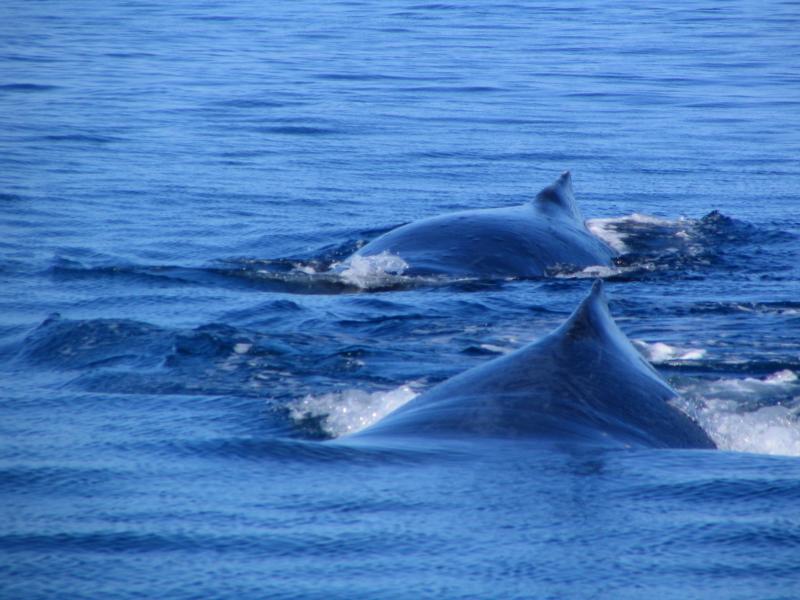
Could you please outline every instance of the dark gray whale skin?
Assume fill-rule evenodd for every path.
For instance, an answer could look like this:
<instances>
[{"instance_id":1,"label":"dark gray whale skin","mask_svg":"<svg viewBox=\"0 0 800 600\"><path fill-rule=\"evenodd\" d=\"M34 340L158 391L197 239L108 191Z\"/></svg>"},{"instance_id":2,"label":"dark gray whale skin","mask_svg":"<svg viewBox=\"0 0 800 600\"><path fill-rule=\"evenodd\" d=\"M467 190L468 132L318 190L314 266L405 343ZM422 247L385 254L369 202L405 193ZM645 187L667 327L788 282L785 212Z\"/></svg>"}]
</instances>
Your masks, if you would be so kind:
<instances>
[{"instance_id":1,"label":"dark gray whale skin","mask_svg":"<svg viewBox=\"0 0 800 600\"><path fill-rule=\"evenodd\" d=\"M522 438L610 446L693 448L715 448L714 443L692 419L667 402L678 395L636 350L611 317L603 294L602 283L597 280L590 293L568 319L551 334L514 352L457 375L413 399L368 428L341 439L342 442L371 442L404 438Z\"/></svg>"},{"instance_id":2,"label":"dark gray whale skin","mask_svg":"<svg viewBox=\"0 0 800 600\"><path fill-rule=\"evenodd\" d=\"M570 174L567 170L552 184L544 189L530 202L515 207L463 211L424 219L394 229L370 242L356 252L355 256L371 256L387 252L401 257L409 266L403 274L413 276L437 275L485 277L537 277L545 275L548 269L557 266L586 267L594 265L609 265L617 253L587 230L575 202Z\"/></svg>"}]
</instances>

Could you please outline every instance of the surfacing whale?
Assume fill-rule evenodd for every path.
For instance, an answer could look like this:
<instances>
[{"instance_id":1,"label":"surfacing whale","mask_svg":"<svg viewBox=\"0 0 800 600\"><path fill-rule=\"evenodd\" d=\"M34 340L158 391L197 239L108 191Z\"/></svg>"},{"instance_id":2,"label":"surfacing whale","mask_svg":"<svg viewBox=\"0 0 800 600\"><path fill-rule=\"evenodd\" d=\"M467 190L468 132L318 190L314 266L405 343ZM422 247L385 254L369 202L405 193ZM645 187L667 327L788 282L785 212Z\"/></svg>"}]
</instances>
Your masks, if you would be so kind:
<instances>
[{"instance_id":1,"label":"surfacing whale","mask_svg":"<svg viewBox=\"0 0 800 600\"><path fill-rule=\"evenodd\" d=\"M555 267L572 267L583 268L595 265L609 266L616 252L588 231L575 202L570 174L568 170L530 201L522 205L503 208L471 210L431 217L396 228L370 242L352 256L367 257L386 253L400 257L409 266L402 274L414 276L440 275L476 277L536 277L546 275L548 270Z\"/></svg>"},{"instance_id":2,"label":"surfacing whale","mask_svg":"<svg viewBox=\"0 0 800 600\"><path fill-rule=\"evenodd\" d=\"M413 399L368 428L343 438L343 442L376 441L399 438L522 438L617 446L693 448L715 448L714 443L692 419L667 402L678 395L636 350L610 316L600 280L596 280L590 293L567 320L551 334L516 351L455 376Z\"/></svg>"}]
</instances>

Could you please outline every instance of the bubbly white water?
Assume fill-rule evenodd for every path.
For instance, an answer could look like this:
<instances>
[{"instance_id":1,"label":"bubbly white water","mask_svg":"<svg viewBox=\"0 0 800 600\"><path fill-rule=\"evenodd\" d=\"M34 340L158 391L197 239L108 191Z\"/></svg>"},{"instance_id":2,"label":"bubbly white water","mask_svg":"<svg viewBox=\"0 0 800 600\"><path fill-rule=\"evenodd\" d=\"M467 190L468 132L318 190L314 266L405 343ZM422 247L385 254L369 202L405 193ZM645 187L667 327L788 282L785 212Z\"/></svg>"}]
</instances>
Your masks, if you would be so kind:
<instances>
[{"instance_id":1,"label":"bubbly white water","mask_svg":"<svg viewBox=\"0 0 800 600\"><path fill-rule=\"evenodd\" d=\"M709 382L699 381L678 389L686 400L693 404L692 414L717 444L720 449L774 455L800 456L800 385L797 374L790 370L781 370L764 378L720 379ZM788 397L790 401L777 404L771 399L777 396ZM754 403L764 405L754 410L746 410L741 407Z\"/></svg>"},{"instance_id":2,"label":"bubbly white water","mask_svg":"<svg viewBox=\"0 0 800 600\"><path fill-rule=\"evenodd\" d=\"M292 418L298 421L311 417L323 417L321 424L324 431L335 438L358 431L367 427L415 397L418 393L414 388L416 382L410 382L388 391L368 392L357 389L348 389L338 392L324 394L316 396L308 395L291 403L289 408Z\"/></svg>"},{"instance_id":3,"label":"bubbly white water","mask_svg":"<svg viewBox=\"0 0 800 600\"><path fill-rule=\"evenodd\" d=\"M800 425L795 411L783 406L768 406L749 413L738 412L736 402L709 398L706 402L706 408L698 413L698 419L720 449L773 455L800 456Z\"/></svg>"},{"instance_id":4,"label":"bubbly white water","mask_svg":"<svg viewBox=\"0 0 800 600\"><path fill-rule=\"evenodd\" d=\"M403 274L409 265L399 256L385 251L379 254L367 256L354 255L341 265L333 265L332 270L340 266L339 277L346 283L364 289L369 289L384 286L388 284L395 283L400 279L406 279Z\"/></svg>"}]
</instances>

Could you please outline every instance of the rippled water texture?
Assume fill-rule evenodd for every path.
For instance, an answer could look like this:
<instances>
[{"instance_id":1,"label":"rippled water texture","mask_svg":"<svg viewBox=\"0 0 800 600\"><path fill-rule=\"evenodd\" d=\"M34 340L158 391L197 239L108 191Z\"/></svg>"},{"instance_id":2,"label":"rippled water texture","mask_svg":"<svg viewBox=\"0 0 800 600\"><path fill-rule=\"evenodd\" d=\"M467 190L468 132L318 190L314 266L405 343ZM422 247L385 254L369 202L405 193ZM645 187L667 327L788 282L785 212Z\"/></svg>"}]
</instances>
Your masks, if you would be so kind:
<instances>
[{"instance_id":1,"label":"rippled water texture","mask_svg":"<svg viewBox=\"0 0 800 600\"><path fill-rule=\"evenodd\" d=\"M657 7L598 2L174 2L7 2L0 6L0 592L3 598L690 598L800 598L800 194L800 6L795 2L686 2ZM588 450L476 439L470 443L358 448L324 442L362 428L448 377L510 352L554 329L573 310L595 277L602 277L617 324L681 395L679 407L697 419L722 450ZM521 205L568 168L588 229L621 253L612 265L579 270L558 264L543 279L410 278L403 260L390 254L346 261L353 252L392 227L449 211Z\"/></svg>"}]
</instances>

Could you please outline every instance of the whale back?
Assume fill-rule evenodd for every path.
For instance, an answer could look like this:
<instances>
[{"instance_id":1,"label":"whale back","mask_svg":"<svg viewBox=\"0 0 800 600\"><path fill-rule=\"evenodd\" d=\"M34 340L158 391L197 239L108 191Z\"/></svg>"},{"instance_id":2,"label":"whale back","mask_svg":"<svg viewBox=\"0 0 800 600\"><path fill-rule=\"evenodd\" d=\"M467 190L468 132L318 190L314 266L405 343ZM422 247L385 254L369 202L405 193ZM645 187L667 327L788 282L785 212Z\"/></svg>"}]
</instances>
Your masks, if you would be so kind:
<instances>
[{"instance_id":1,"label":"whale back","mask_svg":"<svg viewBox=\"0 0 800 600\"><path fill-rule=\"evenodd\" d=\"M351 437L355 438L435 436L445 437L478 436L497 438L532 438L609 445L632 445L652 447L715 447L707 435L687 416L668 403L678 395L638 353L610 316L601 286L598 280L591 292L564 324L549 335L511 354L491 361L454 377L412 400L379 422Z\"/></svg>"},{"instance_id":2,"label":"whale back","mask_svg":"<svg viewBox=\"0 0 800 600\"><path fill-rule=\"evenodd\" d=\"M533 201L534 206L541 212L549 217L571 219L583 227L584 220L579 210L575 199L570 171L564 171L559 178L539 192Z\"/></svg>"},{"instance_id":3,"label":"whale back","mask_svg":"<svg viewBox=\"0 0 800 600\"><path fill-rule=\"evenodd\" d=\"M408 267L402 273L411 276L499 277L538 277L547 275L551 269L584 268L595 265L610 266L616 252L588 231L575 201L570 174L568 170L529 202L512 207L468 210L431 217L407 224L387 232L360 248L353 256L368 257L386 253L400 257ZM352 257L343 263L343 269L348 267Z\"/></svg>"}]
</instances>

